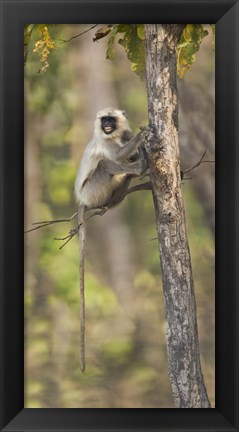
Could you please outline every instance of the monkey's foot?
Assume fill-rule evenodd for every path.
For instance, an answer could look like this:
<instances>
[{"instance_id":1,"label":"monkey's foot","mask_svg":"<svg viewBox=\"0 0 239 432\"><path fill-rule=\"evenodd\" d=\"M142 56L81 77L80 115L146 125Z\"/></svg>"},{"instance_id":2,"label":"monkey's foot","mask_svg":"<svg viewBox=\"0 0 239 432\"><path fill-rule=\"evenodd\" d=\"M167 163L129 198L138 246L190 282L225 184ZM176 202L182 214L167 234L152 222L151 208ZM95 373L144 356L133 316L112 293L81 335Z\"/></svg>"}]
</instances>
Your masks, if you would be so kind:
<instances>
[{"instance_id":1,"label":"monkey's foot","mask_svg":"<svg viewBox=\"0 0 239 432\"><path fill-rule=\"evenodd\" d=\"M104 206L103 208L102 206L99 212L99 215L102 216L103 215L108 211L109 207L108 206Z\"/></svg>"},{"instance_id":2,"label":"monkey's foot","mask_svg":"<svg viewBox=\"0 0 239 432\"><path fill-rule=\"evenodd\" d=\"M93 217L98 215L101 216L108 211L109 207L110 206L105 206L101 207L95 210L95 211L85 218L85 222L86 221L92 218Z\"/></svg>"}]
</instances>

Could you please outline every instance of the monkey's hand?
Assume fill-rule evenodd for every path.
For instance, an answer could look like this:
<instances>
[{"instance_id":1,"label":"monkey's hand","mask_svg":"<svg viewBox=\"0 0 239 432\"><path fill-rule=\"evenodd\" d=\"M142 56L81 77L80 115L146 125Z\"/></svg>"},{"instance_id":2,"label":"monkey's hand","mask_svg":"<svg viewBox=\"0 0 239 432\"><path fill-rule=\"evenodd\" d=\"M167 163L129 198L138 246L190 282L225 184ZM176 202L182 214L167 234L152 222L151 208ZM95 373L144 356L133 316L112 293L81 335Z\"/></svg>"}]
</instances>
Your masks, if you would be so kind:
<instances>
[{"instance_id":1,"label":"monkey's hand","mask_svg":"<svg viewBox=\"0 0 239 432\"><path fill-rule=\"evenodd\" d=\"M143 127L142 130L142 146L146 154L147 154L149 150L151 151L155 151L163 148L161 144L161 141L157 131L156 127L150 125L147 127Z\"/></svg>"},{"instance_id":2,"label":"monkey's hand","mask_svg":"<svg viewBox=\"0 0 239 432\"><path fill-rule=\"evenodd\" d=\"M142 133L142 140L147 143L147 142L156 141L154 140L158 139L157 129L154 126L150 125L152 126L148 125L150 126L141 126L139 127Z\"/></svg>"}]
</instances>

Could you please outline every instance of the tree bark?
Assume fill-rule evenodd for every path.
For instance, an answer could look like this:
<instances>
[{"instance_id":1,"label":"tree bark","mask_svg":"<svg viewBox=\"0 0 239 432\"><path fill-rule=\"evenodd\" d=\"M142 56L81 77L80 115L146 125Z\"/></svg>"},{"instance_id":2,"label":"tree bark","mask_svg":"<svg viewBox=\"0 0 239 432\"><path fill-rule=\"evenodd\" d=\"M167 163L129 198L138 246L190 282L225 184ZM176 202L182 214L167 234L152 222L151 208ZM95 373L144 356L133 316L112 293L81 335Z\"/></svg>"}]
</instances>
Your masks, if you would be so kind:
<instances>
[{"instance_id":1,"label":"tree bark","mask_svg":"<svg viewBox=\"0 0 239 432\"><path fill-rule=\"evenodd\" d=\"M146 56L146 72L148 100L149 125L156 133L157 139L150 134L146 146L155 207L163 283L164 298L165 302L167 331L166 332L169 374L175 405L179 408L209 408L210 404L205 387L201 368L196 313L196 309L190 253L188 244L185 221L185 215L181 189L180 169L178 139L178 104L176 74L176 48L183 26L174 25L147 24L145 28Z\"/></svg>"}]
</instances>

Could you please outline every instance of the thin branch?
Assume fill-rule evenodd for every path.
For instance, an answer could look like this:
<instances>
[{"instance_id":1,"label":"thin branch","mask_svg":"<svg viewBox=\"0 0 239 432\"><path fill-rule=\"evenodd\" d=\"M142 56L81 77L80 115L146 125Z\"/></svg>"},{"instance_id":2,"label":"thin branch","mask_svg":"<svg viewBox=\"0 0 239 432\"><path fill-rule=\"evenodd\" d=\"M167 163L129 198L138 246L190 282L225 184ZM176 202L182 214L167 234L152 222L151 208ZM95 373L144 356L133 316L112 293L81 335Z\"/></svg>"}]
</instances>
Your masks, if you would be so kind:
<instances>
[{"instance_id":1,"label":"thin branch","mask_svg":"<svg viewBox=\"0 0 239 432\"><path fill-rule=\"evenodd\" d=\"M63 242L63 246L62 244L59 249L61 249L76 235L79 231L81 224L78 224L75 228L70 230L68 235L62 238L54 238L54 240L59 240L61 241L66 240L64 244Z\"/></svg>"},{"instance_id":2,"label":"thin branch","mask_svg":"<svg viewBox=\"0 0 239 432\"><path fill-rule=\"evenodd\" d=\"M109 210L124 200L124 198L129 194L141 190L151 190L151 182L145 182L147 183L140 184L130 188L123 192L118 198L106 205L95 209L91 209L87 211L95 210L89 215L85 218L84 222L97 215L101 216L105 214ZM40 225L32 229L25 231L25 233L31 232L38 229L57 223L64 222L70 222L79 212L75 212L72 216L68 218L48 221L36 222L31 225ZM75 228L71 229L68 234L64 237L55 237L54 240L62 241L66 240L60 247L61 250L79 231L81 224L78 224Z\"/></svg>"},{"instance_id":3,"label":"thin branch","mask_svg":"<svg viewBox=\"0 0 239 432\"><path fill-rule=\"evenodd\" d=\"M79 231L81 224L78 224L74 229L70 230L68 235L64 237L60 238L56 238L55 236L54 240L59 240L61 241L66 240L66 242L58 249L62 249ZM85 222L94 216L99 215L101 216L109 210L109 207L103 207L101 208L100 208L87 217L85 218L84 222Z\"/></svg>"},{"instance_id":4,"label":"thin branch","mask_svg":"<svg viewBox=\"0 0 239 432\"><path fill-rule=\"evenodd\" d=\"M99 25L100 24L94 24L93 26L84 31L77 35L73 36L69 39L67 40L61 39L59 40L63 43L67 43L74 39L79 37L83 35L93 29Z\"/></svg>"},{"instance_id":5,"label":"thin branch","mask_svg":"<svg viewBox=\"0 0 239 432\"><path fill-rule=\"evenodd\" d=\"M152 190L152 186L150 181L148 182L146 182L142 184L137 185L126 190L123 195L124 197L133 192L135 192L141 190Z\"/></svg>"},{"instance_id":6,"label":"thin branch","mask_svg":"<svg viewBox=\"0 0 239 432\"><path fill-rule=\"evenodd\" d=\"M95 215L99 215L101 216L106 213L106 212L120 203L121 203L128 194L141 190L150 190L152 189L151 184L151 182L149 181L135 186L125 190L123 193L109 203L102 207L96 210L96 212L94 213L86 219L86 220Z\"/></svg>"},{"instance_id":7,"label":"thin branch","mask_svg":"<svg viewBox=\"0 0 239 432\"><path fill-rule=\"evenodd\" d=\"M184 171L182 171L182 176L184 180L184 174L189 172L203 163L215 163L215 161L205 160L203 161L204 158L206 154L207 150L207 148L205 148L205 152L204 150L203 154L198 162L194 165Z\"/></svg>"},{"instance_id":8,"label":"thin branch","mask_svg":"<svg viewBox=\"0 0 239 432\"><path fill-rule=\"evenodd\" d=\"M26 233L31 232L41 228L44 227L57 223L66 222L70 222L75 216L76 218L77 212L75 212L72 216L68 218L55 220L47 221L35 222L31 224L34 225L39 225L36 227L23 232Z\"/></svg>"}]
</instances>

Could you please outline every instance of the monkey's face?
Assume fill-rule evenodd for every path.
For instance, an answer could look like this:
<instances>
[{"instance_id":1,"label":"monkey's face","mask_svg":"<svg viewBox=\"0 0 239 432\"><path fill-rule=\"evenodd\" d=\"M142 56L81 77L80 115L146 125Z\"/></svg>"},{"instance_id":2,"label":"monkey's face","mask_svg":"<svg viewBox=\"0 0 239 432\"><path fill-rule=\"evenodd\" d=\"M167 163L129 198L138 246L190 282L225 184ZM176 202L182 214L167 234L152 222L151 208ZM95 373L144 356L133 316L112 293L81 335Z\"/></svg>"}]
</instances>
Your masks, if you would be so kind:
<instances>
[{"instance_id":1,"label":"monkey's face","mask_svg":"<svg viewBox=\"0 0 239 432\"><path fill-rule=\"evenodd\" d=\"M101 128L106 135L109 135L113 133L116 129L116 118L112 116L104 116L102 117L101 118Z\"/></svg>"},{"instance_id":2,"label":"monkey's face","mask_svg":"<svg viewBox=\"0 0 239 432\"><path fill-rule=\"evenodd\" d=\"M97 113L95 125L95 135L111 140L112 139L118 139L121 137L123 130L130 130L127 118L125 112L117 109L111 108L107 108L102 110Z\"/></svg>"}]
</instances>

